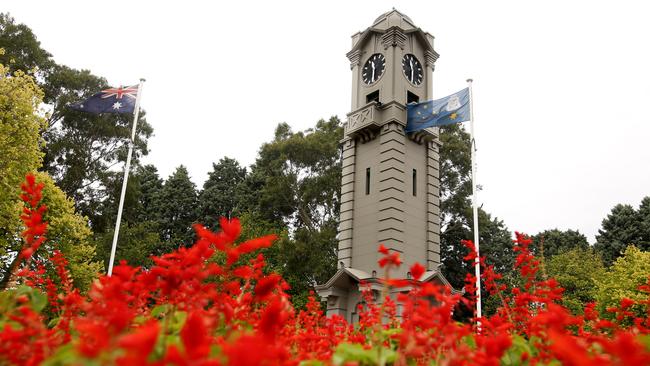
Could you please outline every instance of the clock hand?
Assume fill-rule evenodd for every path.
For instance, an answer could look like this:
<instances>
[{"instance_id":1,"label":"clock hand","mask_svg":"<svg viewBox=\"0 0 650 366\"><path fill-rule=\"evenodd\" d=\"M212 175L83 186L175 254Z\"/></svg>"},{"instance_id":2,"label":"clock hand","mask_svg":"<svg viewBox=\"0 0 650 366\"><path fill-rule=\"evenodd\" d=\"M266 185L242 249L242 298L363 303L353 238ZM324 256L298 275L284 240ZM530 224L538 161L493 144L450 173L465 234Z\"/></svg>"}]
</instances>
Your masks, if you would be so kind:
<instances>
[{"instance_id":1,"label":"clock hand","mask_svg":"<svg viewBox=\"0 0 650 366\"><path fill-rule=\"evenodd\" d=\"M372 78L371 82L374 82L375 80L375 66L374 62L371 62L372 70Z\"/></svg>"},{"instance_id":2,"label":"clock hand","mask_svg":"<svg viewBox=\"0 0 650 366\"><path fill-rule=\"evenodd\" d=\"M413 61L413 59L408 60L410 61L411 76L410 78L412 82L414 79Z\"/></svg>"}]
</instances>

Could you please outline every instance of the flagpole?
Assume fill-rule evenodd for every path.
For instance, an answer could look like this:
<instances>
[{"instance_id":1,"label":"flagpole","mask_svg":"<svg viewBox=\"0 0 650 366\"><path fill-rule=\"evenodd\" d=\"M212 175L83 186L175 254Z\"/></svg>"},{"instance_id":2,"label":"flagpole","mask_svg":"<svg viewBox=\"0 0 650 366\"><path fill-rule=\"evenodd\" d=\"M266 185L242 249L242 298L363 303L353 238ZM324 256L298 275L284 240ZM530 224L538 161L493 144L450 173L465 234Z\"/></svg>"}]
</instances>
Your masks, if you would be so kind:
<instances>
[{"instance_id":1,"label":"flagpole","mask_svg":"<svg viewBox=\"0 0 650 366\"><path fill-rule=\"evenodd\" d=\"M134 110L134 116L132 126L132 130L126 162L124 170L124 174L119 205L111 251L107 275L110 277L112 273L116 251L116 247L119 234L122 213L128 178L129 175L130 165L135 139L137 122L139 114L139 106L143 85L145 79L141 78L140 81L136 98Z\"/></svg>"},{"instance_id":2,"label":"flagpole","mask_svg":"<svg viewBox=\"0 0 650 366\"><path fill-rule=\"evenodd\" d=\"M478 209L477 194L477 175L476 171L477 167L476 158L476 147L474 127L473 106L473 100L472 85L473 79L469 78L467 81L469 90L470 112L471 153L472 175L472 192L473 196L472 200L473 210L473 225L475 249L477 256L475 260L476 293L477 298L476 307L477 325L480 330L480 320L482 316L481 303L481 282L480 278L481 274L480 264L479 237Z\"/></svg>"}]
</instances>

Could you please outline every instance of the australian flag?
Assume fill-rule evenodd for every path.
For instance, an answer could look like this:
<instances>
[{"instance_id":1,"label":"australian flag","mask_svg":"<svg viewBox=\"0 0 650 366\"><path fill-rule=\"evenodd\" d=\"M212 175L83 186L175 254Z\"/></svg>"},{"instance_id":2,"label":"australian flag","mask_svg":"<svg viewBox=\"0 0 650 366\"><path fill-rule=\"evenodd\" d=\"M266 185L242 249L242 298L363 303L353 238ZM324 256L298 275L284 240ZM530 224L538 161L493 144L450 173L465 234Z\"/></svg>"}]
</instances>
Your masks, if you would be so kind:
<instances>
[{"instance_id":1,"label":"australian flag","mask_svg":"<svg viewBox=\"0 0 650 366\"><path fill-rule=\"evenodd\" d=\"M414 132L425 128L452 124L470 120L469 87L443 98L435 100L418 103L412 103L407 106L407 123L406 132Z\"/></svg>"},{"instance_id":2,"label":"australian flag","mask_svg":"<svg viewBox=\"0 0 650 366\"><path fill-rule=\"evenodd\" d=\"M111 88L104 90L95 94L84 101L69 105L69 108L76 110L95 114L106 113L133 113L134 111L139 85L134 85L134 86Z\"/></svg>"}]
</instances>

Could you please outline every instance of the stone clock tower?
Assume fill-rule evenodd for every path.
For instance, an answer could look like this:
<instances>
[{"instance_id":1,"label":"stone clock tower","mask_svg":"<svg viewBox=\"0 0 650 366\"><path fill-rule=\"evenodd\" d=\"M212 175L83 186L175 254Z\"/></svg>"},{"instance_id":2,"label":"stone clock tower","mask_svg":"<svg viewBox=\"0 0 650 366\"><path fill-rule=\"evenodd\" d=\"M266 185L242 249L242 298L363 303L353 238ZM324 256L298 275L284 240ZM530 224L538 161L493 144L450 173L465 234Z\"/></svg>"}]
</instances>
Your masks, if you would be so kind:
<instances>
[{"instance_id":1,"label":"stone clock tower","mask_svg":"<svg viewBox=\"0 0 650 366\"><path fill-rule=\"evenodd\" d=\"M408 267L416 261L426 266L427 272L422 280L449 284L438 270L440 262L439 171L439 141L437 128L431 128L412 134L405 133L407 103L432 100L432 74L435 62L439 56L433 48L434 37L418 28L409 17L394 9L377 18L369 28L352 36L352 49L347 53L352 71L351 111L344 126L340 222L339 226L338 271L328 282L316 288L322 299L327 302L328 315L338 314L350 321L356 321L357 305L360 301L359 281L366 282L378 290L382 287L376 279L384 274L377 263L380 256L377 251L380 243L392 250L400 252L405 265L390 276L409 278Z\"/></svg>"}]
</instances>

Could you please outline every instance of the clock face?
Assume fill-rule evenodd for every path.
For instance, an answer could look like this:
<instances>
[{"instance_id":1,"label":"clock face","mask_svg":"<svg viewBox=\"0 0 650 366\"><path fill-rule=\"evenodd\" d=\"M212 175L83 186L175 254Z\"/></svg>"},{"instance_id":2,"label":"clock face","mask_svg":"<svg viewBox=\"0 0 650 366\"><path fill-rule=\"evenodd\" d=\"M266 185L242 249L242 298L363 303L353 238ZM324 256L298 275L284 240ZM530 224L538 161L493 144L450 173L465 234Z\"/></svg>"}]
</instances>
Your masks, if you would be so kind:
<instances>
[{"instance_id":1,"label":"clock face","mask_svg":"<svg viewBox=\"0 0 650 366\"><path fill-rule=\"evenodd\" d=\"M363 81L367 84L372 84L376 82L382 75L384 71L386 61L384 55L379 53L375 53L366 62L363 67L362 72L362 77Z\"/></svg>"},{"instance_id":2,"label":"clock face","mask_svg":"<svg viewBox=\"0 0 650 366\"><path fill-rule=\"evenodd\" d=\"M412 84L417 85L421 85L423 78L423 70L422 66L416 57L412 54L406 54L402 60L403 71L405 76Z\"/></svg>"}]
</instances>

